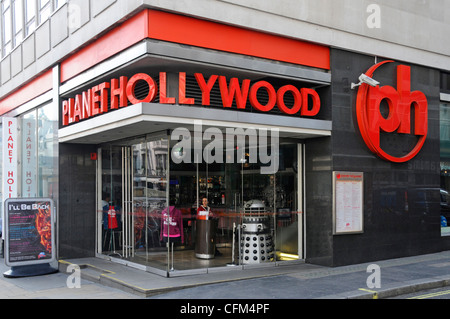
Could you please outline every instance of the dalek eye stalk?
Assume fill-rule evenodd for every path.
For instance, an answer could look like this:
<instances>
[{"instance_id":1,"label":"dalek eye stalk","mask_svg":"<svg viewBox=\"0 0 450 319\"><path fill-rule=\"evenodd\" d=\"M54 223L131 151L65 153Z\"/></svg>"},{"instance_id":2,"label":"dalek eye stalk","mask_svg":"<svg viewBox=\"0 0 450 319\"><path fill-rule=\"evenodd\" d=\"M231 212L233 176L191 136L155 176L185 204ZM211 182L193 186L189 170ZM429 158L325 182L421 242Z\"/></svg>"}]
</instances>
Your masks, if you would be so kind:
<instances>
[{"instance_id":1,"label":"dalek eye stalk","mask_svg":"<svg viewBox=\"0 0 450 319\"><path fill-rule=\"evenodd\" d=\"M272 230L271 232L269 215L265 211L265 206L263 202L259 200L250 200L244 204L244 210L242 224L242 230L240 240L240 256L242 264L253 264L273 261L274 257L274 248Z\"/></svg>"}]
</instances>

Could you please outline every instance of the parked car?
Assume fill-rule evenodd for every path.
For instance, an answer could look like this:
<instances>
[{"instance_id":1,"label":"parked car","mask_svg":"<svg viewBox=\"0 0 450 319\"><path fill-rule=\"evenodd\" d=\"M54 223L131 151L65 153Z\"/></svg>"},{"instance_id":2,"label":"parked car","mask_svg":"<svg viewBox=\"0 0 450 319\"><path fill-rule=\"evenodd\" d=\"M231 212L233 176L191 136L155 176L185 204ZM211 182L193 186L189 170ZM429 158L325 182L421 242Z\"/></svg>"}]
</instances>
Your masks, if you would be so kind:
<instances>
[{"instance_id":1,"label":"parked car","mask_svg":"<svg viewBox=\"0 0 450 319\"><path fill-rule=\"evenodd\" d=\"M450 193L447 191L443 189L440 189L440 204L441 216L443 216L446 218L447 222L447 225L450 221Z\"/></svg>"},{"instance_id":2,"label":"parked car","mask_svg":"<svg viewBox=\"0 0 450 319\"><path fill-rule=\"evenodd\" d=\"M2 217L0 215L0 257L4 258L4 245L2 230L2 225L3 225L2 221Z\"/></svg>"}]
</instances>

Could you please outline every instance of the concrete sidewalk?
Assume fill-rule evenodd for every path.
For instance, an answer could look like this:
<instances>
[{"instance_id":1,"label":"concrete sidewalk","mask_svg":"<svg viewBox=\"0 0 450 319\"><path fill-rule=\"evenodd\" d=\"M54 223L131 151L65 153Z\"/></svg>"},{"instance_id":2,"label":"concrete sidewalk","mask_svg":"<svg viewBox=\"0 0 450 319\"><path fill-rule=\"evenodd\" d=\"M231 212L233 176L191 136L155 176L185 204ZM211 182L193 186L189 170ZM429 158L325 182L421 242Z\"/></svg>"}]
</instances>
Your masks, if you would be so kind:
<instances>
[{"instance_id":1,"label":"concrete sidewalk","mask_svg":"<svg viewBox=\"0 0 450 319\"><path fill-rule=\"evenodd\" d=\"M233 267L210 269L208 273L172 277L168 278L98 258L90 258L59 261L60 273L36 277L19 278L11 279L0 276L0 298L23 298L32 299L39 298L62 299L140 299L144 298L159 299L360 299L387 298L426 289L450 285L450 251L440 253L332 268L302 263L244 269ZM82 278L80 288L68 288L67 281L70 274L65 271L69 264L80 265ZM380 270L381 288L367 288L367 281L372 272L367 272L368 266L372 264L378 265ZM0 259L0 271L4 272L8 269Z\"/></svg>"}]
</instances>

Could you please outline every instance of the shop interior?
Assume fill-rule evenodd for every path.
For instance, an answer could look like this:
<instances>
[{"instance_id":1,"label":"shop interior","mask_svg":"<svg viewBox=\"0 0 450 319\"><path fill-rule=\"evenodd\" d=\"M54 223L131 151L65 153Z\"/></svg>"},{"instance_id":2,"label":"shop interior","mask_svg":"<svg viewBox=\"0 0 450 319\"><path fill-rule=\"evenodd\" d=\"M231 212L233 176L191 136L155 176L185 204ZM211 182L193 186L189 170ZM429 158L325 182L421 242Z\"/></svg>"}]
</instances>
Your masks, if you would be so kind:
<instances>
[{"instance_id":1,"label":"shop interior","mask_svg":"<svg viewBox=\"0 0 450 319\"><path fill-rule=\"evenodd\" d=\"M233 161L228 158L230 154L224 150L222 160L194 160L195 150L192 151L191 158L180 162L179 156L186 156L185 150L178 148L178 140L172 138L169 131L124 141L101 145L99 152L97 235L97 250L99 254L164 271L173 272L186 270L247 265L265 265L269 263L301 259L302 217L299 198L298 157L300 146L296 141L281 138L276 148L268 146L268 150L278 152L279 168L272 174L261 174L261 167L265 165L259 159L255 160L253 151L249 145L249 137L243 140L246 145L236 143ZM205 196L208 200L208 205L212 215L206 220L197 220L197 210ZM208 145L208 141L202 141L203 150Z\"/></svg>"}]
</instances>

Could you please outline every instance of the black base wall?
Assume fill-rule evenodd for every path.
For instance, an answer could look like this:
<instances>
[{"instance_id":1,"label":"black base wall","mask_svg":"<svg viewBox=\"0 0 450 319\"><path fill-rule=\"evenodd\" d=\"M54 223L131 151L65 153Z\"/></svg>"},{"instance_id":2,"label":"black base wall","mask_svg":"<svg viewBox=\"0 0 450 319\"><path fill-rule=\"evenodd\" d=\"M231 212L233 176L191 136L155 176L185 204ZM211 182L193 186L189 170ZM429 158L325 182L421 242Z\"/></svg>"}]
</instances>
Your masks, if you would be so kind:
<instances>
[{"instance_id":1,"label":"black base wall","mask_svg":"<svg viewBox=\"0 0 450 319\"><path fill-rule=\"evenodd\" d=\"M357 82L359 75L375 64L375 58L338 50L332 50L332 94L333 124L332 145L333 171L364 171L364 234L358 234L333 236L333 265L335 266L435 252L442 249L442 239L440 235L439 173L440 161L439 126L439 71L411 65L411 91L420 90L426 95L428 102L428 133L426 142L420 153L409 162L400 164L386 161L375 156L365 144L359 131L355 116L357 89L351 91L350 82ZM414 137L393 133L387 133L380 138L383 148L391 154L403 148L409 151L416 142ZM410 65L398 61L383 65L373 76L383 86L388 85L396 88L396 67L400 64Z\"/></svg>"},{"instance_id":2,"label":"black base wall","mask_svg":"<svg viewBox=\"0 0 450 319\"><path fill-rule=\"evenodd\" d=\"M60 144L60 175L59 182L60 186L59 215L59 258L63 259L95 256L95 244L96 206L95 201L96 161L90 160L90 153L96 153L96 147L89 145L65 144Z\"/></svg>"},{"instance_id":3,"label":"black base wall","mask_svg":"<svg viewBox=\"0 0 450 319\"><path fill-rule=\"evenodd\" d=\"M305 221L306 241L305 245L306 251L306 262L328 266L333 266L333 247L332 224L332 176L331 167L332 163L330 154L331 152L331 138L325 137L323 138L313 139L305 141L305 166L306 170L305 179L305 198L306 208Z\"/></svg>"}]
</instances>

